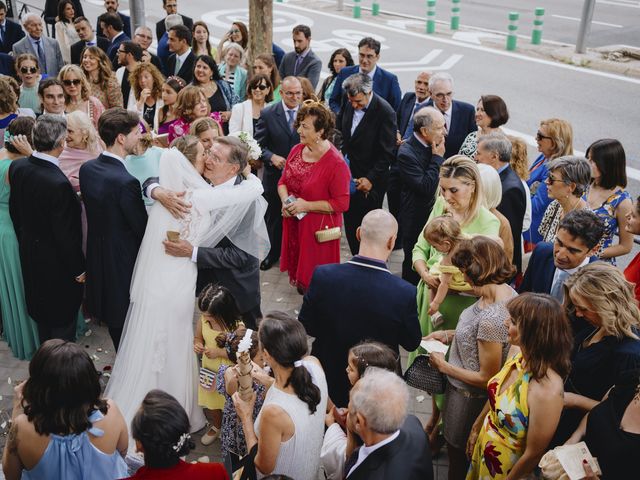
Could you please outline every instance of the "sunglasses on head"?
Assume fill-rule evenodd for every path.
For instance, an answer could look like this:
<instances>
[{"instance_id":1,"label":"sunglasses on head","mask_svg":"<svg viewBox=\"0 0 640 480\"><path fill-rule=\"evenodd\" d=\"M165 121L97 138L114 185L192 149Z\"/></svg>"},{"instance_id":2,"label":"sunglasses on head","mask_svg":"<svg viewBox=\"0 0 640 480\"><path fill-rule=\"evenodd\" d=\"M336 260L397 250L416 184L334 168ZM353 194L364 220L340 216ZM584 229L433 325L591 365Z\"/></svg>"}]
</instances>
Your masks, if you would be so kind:
<instances>
[{"instance_id":1,"label":"sunglasses on head","mask_svg":"<svg viewBox=\"0 0 640 480\"><path fill-rule=\"evenodd\" d=\"M76 86L80 85L81 81L80 79L76 79L70 80L66 79L68 80L63 80L63 84L66 86L72 86L72 85Z\"/></svg>"},{"instance_id":2,"label":"sunglasses on head","mask_svg":"<svg viewBox=\"0 0 640 480\"><path fill-rule=\"evenodd\" d=\"M22 74L26 74L28 73L33 74L37 72L39 68L35 67L21 67L20 70Z\"/></svg>"},{"instance_id":3,"label":"sunglasses on head","mask_svg":"<svg viewBox=\"0 0 640 480\"><path fill-rule=\"evenodd\" d=\"M251 88L254 89L258 89L262 91L263 90L265 90L269 88L267 85L261 84L260 85L256 85Z\"/></svg>"}]
</instances>

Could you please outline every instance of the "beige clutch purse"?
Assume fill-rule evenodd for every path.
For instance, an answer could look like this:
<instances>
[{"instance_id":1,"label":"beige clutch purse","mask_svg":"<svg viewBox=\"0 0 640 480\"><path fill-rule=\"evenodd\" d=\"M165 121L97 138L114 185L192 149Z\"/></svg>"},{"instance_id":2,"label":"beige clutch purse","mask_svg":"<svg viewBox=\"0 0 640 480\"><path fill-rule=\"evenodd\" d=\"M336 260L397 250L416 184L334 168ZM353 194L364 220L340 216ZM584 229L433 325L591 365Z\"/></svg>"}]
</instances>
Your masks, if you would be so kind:
<instances>
[{"instance_id":1,"label":"beige clutch purse","mask_svg":"<svg viewBox=\"0 0 640 480\"><path fill-rule=\"evenodd\" d=\"M334 227L330 228L326 226L315 232L315 237L317 242L322 243L331 241L336 240L341 238L341 227Z\"/></svg>"}]
</instances>

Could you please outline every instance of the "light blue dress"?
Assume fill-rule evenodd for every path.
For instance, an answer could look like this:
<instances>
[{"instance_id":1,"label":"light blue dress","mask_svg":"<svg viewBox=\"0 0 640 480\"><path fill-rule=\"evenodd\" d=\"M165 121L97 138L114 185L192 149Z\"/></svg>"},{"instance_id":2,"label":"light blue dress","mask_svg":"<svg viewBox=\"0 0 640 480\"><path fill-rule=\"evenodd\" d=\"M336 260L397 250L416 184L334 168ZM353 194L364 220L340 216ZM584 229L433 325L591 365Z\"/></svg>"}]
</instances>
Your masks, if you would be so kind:
<instances>
[{"instance_id":1,"label":"light blue dress","mask_svg":"<svg viewBox=\"0 0 640 480\"><path fill-rule=\"evenodd\" d=\"M117 450L112 454L106 454L95 447L90 441L88 432L97 437L103 437L104 433L100 428L93 427L80 434L74 434L63 436L51 434L48 446L40 460L33 469L23 471L22 478L26 480L56 480L60 479L69 480L110 480L128 477L128 470L125 461ZM102 412L96 410L88 417L91 423L97 422L103 418Z\"/></svg>"},{"instance_id":2,"label":"light blue dress","mask_svg":"<svg viewBox=\"0 0 640 480\"><path fill-rule=\"evenodd\" d=\"M125 167L130 174L138 180L141 186L145 184L143 183L150 178L158 178L159 174L159 161L162 153L166 150L155 146L151 146L141 155L128 155L125 159ZM154 202L153 199L144 196L141 188L142 199L147 207L151 206Z\"/></svg>"}]
</instances>

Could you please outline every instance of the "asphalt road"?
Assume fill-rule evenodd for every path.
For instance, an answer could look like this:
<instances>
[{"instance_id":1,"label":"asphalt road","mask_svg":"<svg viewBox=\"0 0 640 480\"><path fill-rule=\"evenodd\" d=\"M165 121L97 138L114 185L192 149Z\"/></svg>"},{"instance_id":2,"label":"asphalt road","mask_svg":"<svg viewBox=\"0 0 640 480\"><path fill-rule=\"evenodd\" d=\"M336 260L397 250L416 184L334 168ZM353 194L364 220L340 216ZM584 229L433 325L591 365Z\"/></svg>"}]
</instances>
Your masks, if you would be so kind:
<instances>
[{"instance_id":1,"label":"asphalt road","mask_svg":"<svg viewBox=\"0 0 640 480\"><path fill-rule=\"evenodd\" d=\"M505 33L508 23L508 11L520 12L519 33L526 36L531 36L535 7L545 8L543 39L569 44L576 44L582 10L585 0L514 0L460 0L460 24ZM590 32L587 43L588 48L619 44L634 46L640 48L640 0L597 0ZM384 11L396 12L421 19L426 19L426 0L379 0L380 8ZM436 4L436 19L447 24L438 25L437 29L448 29L451 16L451 1L438 0ZM370 7L372 2L365 0L360 4L364 7ZM337 4L336 0L322 0L328 3ZM346 0L345 5L353 4L352 0Z\"/></svg>"}]
</instances>

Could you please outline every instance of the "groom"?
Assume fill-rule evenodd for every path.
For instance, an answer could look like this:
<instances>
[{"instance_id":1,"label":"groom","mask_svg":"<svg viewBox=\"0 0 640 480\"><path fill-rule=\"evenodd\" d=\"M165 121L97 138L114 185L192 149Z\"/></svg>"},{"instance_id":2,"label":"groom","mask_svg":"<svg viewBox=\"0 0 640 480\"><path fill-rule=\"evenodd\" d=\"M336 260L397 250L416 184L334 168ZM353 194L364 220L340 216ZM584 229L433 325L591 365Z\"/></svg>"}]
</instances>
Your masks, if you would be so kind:
<instances>
[{"instance_id":1,"label":"groom","mask_svg":"<svg viewBox=\"0 0 640 480\"><path fill-rule=\"evenodd\" d=\"M124 164L124 156L132 154L140 138L139 119L137 114L121 108L112 108L101 114L98 126L99 134L107 149L96 159L86 162L80 169L79 178L82 195L86 210L88 228L87 255L86 306L91 315L107 324L116 352L119 345L129 305L129 289L138 251L146 228L147 216L138 180L128 173Z\"/></svg>"},{"instance_id":2,"label":"groom","mask_svg":"<svg viewBox=\"0 0 640 480\"><path fill-rule=\"evenodd\" d=\"M178 257L188 257L199 266L197 292L210 283L217 283L229 289L235 299L246 327L256 329L258 320L262 317L260 306L259 263L257 258L240 249L225 236L215 247L209 248L193 246L186 240L176 242L164 241L165 250L167 254ZM243 143L235 137L217 137L213 141L210 153L205 162L204 178L216 189L230 188L242 182L243 178L241 174L247 164L247 150Z\"/></svg>"}]
</instances>

